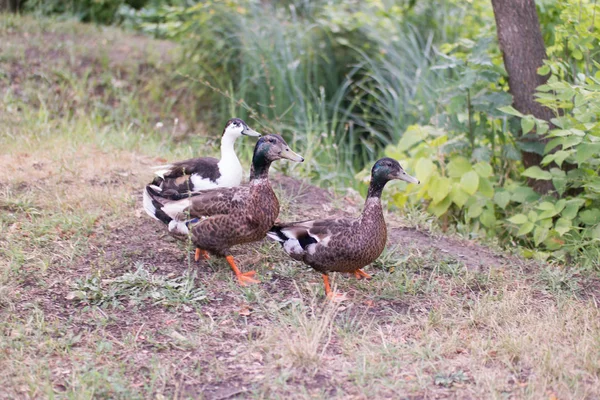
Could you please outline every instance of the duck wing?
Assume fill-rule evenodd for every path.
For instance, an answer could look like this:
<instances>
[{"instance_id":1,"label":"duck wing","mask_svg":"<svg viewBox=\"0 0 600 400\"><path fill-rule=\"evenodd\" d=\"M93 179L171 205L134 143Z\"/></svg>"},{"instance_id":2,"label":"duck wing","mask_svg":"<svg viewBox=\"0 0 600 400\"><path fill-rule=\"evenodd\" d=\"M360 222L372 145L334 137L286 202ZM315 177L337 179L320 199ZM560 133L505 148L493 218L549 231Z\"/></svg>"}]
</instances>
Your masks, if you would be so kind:
<instances>
[{"instance_id":1,"label":"duck wing","mask_svg":"<svg viewBox=\"0 0 600 400\"><path fill-rule=\"evenodd\" d=\"M217 185L217 180L222 176L218 166L219 160L212 157L203 157L201 158L195 158L177 162L170 164L154 167L156 176L153 181L152 184L161 188L164 193L182 193L193 190L209 188ZM201 181L205 181L204 187L194 187L194 183L189 179L193 175L199 177Z\"/></svg>"},{"instance_id":2,"label":"duck wing","mask_svg":"<svg viewBox=\"0 0 600 400\"><path fill-rule=\"evenodd\" d=\"M172 220L183 220L191 218L199 218L217 215L229 214L244 207L250 192L249 186L241 186L230 188L221 188L192 192L171 194L167 196L162 193L161 189L153 185L147 185L143 195L143 202L146 212L152 217L168 223Z\"/></svg>"},{"instance_id":3,"label":"duck wing","mask_svg":"<svg viewBox=\"0 0 600 400\"><path fill-rule=\"evenodd\" d=\"M212 157L201 157L199 158L193 158L169 164L153 167L157 176L163 179L175 179L186 175L197 174L205 178L215 181L220 175L218 166L219 160Z\"/></svg>"}]
</instances>

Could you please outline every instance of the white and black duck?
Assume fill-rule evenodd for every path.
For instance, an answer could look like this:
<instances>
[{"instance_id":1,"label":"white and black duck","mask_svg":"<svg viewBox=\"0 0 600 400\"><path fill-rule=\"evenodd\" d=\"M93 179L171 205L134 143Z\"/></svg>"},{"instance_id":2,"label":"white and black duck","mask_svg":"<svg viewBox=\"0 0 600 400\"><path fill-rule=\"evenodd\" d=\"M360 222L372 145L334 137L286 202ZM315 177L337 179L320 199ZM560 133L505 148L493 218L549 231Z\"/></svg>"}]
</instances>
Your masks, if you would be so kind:
<instances>
[{"instance_id":1,"label":"white and black duck","mask_svg":"<svg viewBox=\"0 0 600 400\"><path fill-rule=\"evenodd\" d=\"M238 118L232 118L226 123L221 140L221 158L207 157L194 158L165 165L154 167L156 176L152 184L160 188L163 194L169 194L182 193L222 187L235 187L240 185L243 175L243 169L235 151L234 145L237 138L244 136L260 137L261 134L252 129L242 120Z\"/></svg>"}]
</instances>

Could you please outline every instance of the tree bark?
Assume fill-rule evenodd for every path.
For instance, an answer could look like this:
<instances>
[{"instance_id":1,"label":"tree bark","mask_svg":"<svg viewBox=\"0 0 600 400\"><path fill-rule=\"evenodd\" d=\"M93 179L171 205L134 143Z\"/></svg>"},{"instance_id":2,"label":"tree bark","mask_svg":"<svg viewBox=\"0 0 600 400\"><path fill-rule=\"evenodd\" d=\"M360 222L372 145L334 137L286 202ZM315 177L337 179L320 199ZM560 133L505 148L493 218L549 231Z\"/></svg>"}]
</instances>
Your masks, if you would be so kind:
<instances>
[{"instance_id":1,"label":"tree bark","mask_svg":"<svg viewBox=\"0 0 600 400\"><path fill-rule=\"evenodd\" d=\"M548 77L538 75L537 70L543 63L546 53L534 0L492 0L492 5L496 22L498 39L508 77L509 88L512 95L514 108L524 114L529 114L549 122L554 116L551 110L535 101L534 95L537 87L545 83ZM537 153L529 151L522 151L523 166L528 167L539 165L543 156ZM555 188L550 181L544 181L530 180L530 186L539 193L547 193ZM521 140L526 141L544 143L548 141L535 134Z\"/></svg>"},{"instance_id":2,"label":"tree bark","mask_svg":"<svg viewBox=\"0 0 600 400\"><path fill-rule=\"evenodd\" d=\"M14 12L18 12L21 1L19 0L0 0L0 12L8 12L6 11Z\"/></svg>"}]
</instances>

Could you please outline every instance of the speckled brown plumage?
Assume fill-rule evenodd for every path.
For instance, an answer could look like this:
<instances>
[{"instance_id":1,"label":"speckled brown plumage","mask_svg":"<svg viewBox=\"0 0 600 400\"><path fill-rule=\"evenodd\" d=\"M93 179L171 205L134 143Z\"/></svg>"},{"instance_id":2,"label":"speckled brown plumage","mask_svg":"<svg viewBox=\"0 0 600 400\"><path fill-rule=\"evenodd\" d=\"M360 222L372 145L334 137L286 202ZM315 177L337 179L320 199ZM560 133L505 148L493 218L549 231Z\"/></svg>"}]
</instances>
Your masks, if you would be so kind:
<instances>
[{"instance_id":1,"label":"speckled brown plumage","mask_svg":"<svg viewBox=\"0 0 600 400\"><path fill-rule=\"evenodd\" d=\"M261 138L255 147L249 184L231 188L219 188L191 193L162 196L159 187L148 186L144 193L144 207L150 215L168 225L170 233L179 238L186 238L189 233L195 246L218 256L228 257L232 246L251 242L263 239L279 215L279 204L268 179L268 173L271 162L283 158L301 162L303 158L291 151L284 140L278 135L268 135ZM232 267L240 279L237 267ZM231 265L234 261L228 259Z\"/></svg>"},{"instance_id":2,"label":"speckled brown plumage","mask_svg":"<svg viewBox=\"0 0 600 400\"><path fill-rule=\"evenodd\" d=\"M364 208L361 216L355 219L333 219L317 220L280 224L275 225L268 233L269 237L280 242L287 253L296 260L302 261L324 275L326 290L329 296L329 285L326 275L330 272L352 272L359 277L369 277L359 269L376 260L384 250L387 239L387 230L380 198L383 189L387 182L394 179L400 179L413 183L418 183L417 179L406 174L398 162L389 158L383 158L375 163L372 170L372 178Z\"/></svg>"},{"instance_id":3,"label":"speckled brown plumage","mask_svg":"<svg viewBox=\"0 0 600 400\"><path fill-rule=\"evenodd\" d=\"M191 228L192 242L198 247L220 256L230 255L230 247L259 240L265 237L266 233L276 220L279 213L279 202L272 189L268 179L253 180L247 187L232 188L228 190L219 190L218 194L208 193L195 197L189 210L192 217L209 217L193 224Z\"/></svg>"},{"instance_id":4,"label":"speckled brown plumage","mask_svg":"<svg viewBox=\"0 0 600 400\"><path fill-rule=\"evenodd\" d=\"M309 221L278 225L273 229L301 230L305 230L307 235L328 238L327 245L320 245L316 242L312 244L316 248L312 255L307 245L307 250L299 254L290 253L291 258L302 261L316 270L325 274L329 272L352 272L374 262L384 250L387 239L387 231L382 208L379 198L371 198L366 204L362 215L355 219L332 219Z\"/></svg>"}]
</instances>

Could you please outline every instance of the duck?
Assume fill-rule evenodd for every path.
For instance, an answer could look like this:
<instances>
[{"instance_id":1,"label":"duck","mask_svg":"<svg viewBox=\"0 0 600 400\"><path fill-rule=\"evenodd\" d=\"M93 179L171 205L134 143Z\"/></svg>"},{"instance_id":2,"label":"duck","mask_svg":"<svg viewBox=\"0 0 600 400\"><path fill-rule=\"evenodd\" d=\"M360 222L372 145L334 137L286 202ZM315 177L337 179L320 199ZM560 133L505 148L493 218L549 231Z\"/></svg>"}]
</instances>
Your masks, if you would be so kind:
<instances>
[{"instance_id":1,"label":"duck","mask_svg":"<svg viewBox=\"0 0 600 400\"><path fill-rule=\"evenodd\" d=\"M371 179L362 213L356 218L343 218L321 219L287 223L276 223L267 234L269 238L280 243L284 251L295 260L301 261L321 273L327 297L334 301L345 300L345 295L332 292L329 277L329 272L342 272L351 273L358 279L372 277L360 269L376 260L384 250L387 240L387 229L381 202L381 194L386 184L392 180L401 180L414 184L420 184L418 179L406 173L398 161L388 157L377 160L371 169Z\"/></svg>"},{"instance_id":2,"label":"duck","mask_svg":"<svg viewBox=\"0 0 600 400\"><path fill-rule=\"evenodd\" d=\"M252 129L240 118L231 118L226 124L221 139L221 156L220 160L213 157L200 157L154 167L156 176L151 185L159 187L163 194L170 194L192 192L220 187L235 187L240 185L243 177L243 168L235 152L234 146L236 139L242 136L261 137L260 133Z\"/></svg>"},{"instance_id":3,"label":"duck","mask_svg":"<svg viewBox=\"0 0 600 400\"><path fill-rule=\"evenodd\" d=\"M165 196L160 188L154 185L147 185L144 193L143 204L147 214L167 225L169 233L180 240L189 238L196 247L195 258L197 262L201 256L207 259L212 255L225 258L242 286L259 282L255 277L256 271L242 273L236 264L231 252L231 247L260 240L266 237L267 232L274 224L279 214L279 203L268 178L269 169L272 162L281 159L287 159L297 162L303 162L304 158L291 150L283 138L276 134L269 134L261 137L257 142L253 153L249 183L240 186L227 188L219 188L186 193L171 193Z\"/></svg>"}]
</instances>

